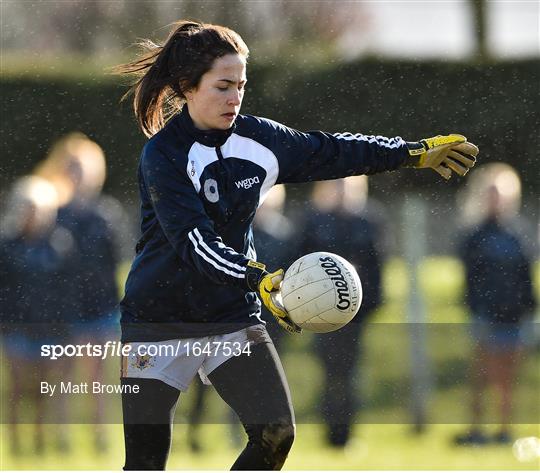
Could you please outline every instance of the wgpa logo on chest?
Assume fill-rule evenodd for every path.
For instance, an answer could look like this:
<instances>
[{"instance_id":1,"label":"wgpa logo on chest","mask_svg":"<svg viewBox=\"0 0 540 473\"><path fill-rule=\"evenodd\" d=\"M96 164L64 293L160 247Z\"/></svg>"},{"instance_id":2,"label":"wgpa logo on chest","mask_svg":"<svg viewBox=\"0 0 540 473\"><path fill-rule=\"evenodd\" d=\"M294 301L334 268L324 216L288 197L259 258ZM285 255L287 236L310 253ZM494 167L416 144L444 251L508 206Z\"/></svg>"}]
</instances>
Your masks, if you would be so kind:
<instances>
[{"instance_id":1,"label":"wgpa logo on chest","mask_svg":"<svg viewBox=\"0 0 540 473\"><path fill-rule=\"evenodd\" d=\"M246 189L250 189L254 184L258 184L260 183L259 178L258 176L254 176L240 181L236 181L236 186L239 190L241 188Z\"/></svg>"}]
</instances>

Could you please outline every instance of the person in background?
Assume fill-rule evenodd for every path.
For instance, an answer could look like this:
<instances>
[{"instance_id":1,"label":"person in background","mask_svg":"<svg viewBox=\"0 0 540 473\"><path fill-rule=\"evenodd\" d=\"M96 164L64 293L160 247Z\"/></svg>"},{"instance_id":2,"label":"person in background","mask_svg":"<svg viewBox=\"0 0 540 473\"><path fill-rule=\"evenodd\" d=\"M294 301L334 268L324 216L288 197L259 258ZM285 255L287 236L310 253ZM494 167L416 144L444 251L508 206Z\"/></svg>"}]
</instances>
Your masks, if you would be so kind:
<instances>
[{"instance_id":1,"label":"person in background","mask_svg":"<svg viewBox=\"0 0 540 473\"><path fill-rule=\"evenodd\" d=\"M270 267L282 266L286 269L297 259L301 256L298 249L297 234L290 219L285 215L284 210L286 198L286 188L282 185L276 185L269 192L266 198L256 213L253 223L253 233L257 256L261 260L266 261ZM266 322L266 328L279 352L279 350L285 334L267 308L262 306L262 317Z\"/></svg>"},{"instance_id":2,"label":"person in background","mask_svg":"<svg viewBox=\"0 0 540 473\"><path fill-rule=\"evenodd\" d=\"M78 270L71 282L76 289L76 297L70 300L72 317L73 342L83 344L89 343L98 344L117 338L119 317L118 307L119 295L117 273L119 262L128 256L123 254L123 243L129 230L129 224L121 204L115 199L101 193L106 177L106 164L104 152L99 145L81 133L75 132L66 135L54 143L46 159L37 166L36 173L50 181L55 187L60 198L61 206L58 211L57 224L72 232L78 252ZM104 420L104 396L92 396L94 404L92 417L95 429L95 447L98 452L105 450L108 444L102 424ZM96 357L83 357L77 360L81 365L81 371L90 380L104 380L104 361Z\"/></svg>"},{"instance_id":3,"label":"person in background","mask_svg":"<svg viewBox=\"0 0 540 473\"><path fill-rule=\"evenodd\" d=\"M54 367L40 356L41 344L64 344L68 333L66 329L66 314L63 304L64 298L71 298L69 283L75 270L76 250L71 232L56 225L58 197L54 187L44 179L34 176L24 176L14 183L7 197L1 220L0 255L0 311L2 326L2 344L5 351L5 362L9 376L7 393L9 408L6 414L9 431L8 436L12 453L17 455L22 453L19 424L32 424L34 429L34 453L43 454L46 444L43 423L56 422L60 424L66 419L61 404L56 404L40 392L39 385L41 381L53 382L66 368L65 359L56 360ZM66 451L67 439L63 424L55 434L57 448L61 451Z\"/></svg>"},{"instance_id":4,"label":"person in background","mask_svg":"<svg viewBox=\"0 0 540 473\"><path fill-rule=\"evenodd\" d=\"M492 163L479 168L471 177L462 196L465 221L469 223L469 227L463 236L459 254L464 264L466 277L466 302L470 311L471 329L474 345L474 356L470 368L472 425L469 431L454 438L458 445L483 444L488 442L511 443L512 393L522 355L520 333L520 324L526 315L531 314L535 306L532 286L531 267L533 260L532 240L527 239L526 226L519 214L521 195L521 183L517 172L506 163ZM498 410L500 429L491 439L481 428L483 420L485 395L490 384L494 385L499 396Z\"/></svg>"},{"instance_id":5,"label":"person in background","mask_svg":"<svg viewBox=\"0 0 540 473\"><path fill-rule=\"evenodd\" d=\"M353 320L338 331L315 335L315 349L323 363L325 377L321 409L324 421L327 427L327 439L330 445L337 447L345 447L349 440L355 415L359 407L358 393L359 385L358 379L359 365L362 349L362 333L366 322L371 314L381 303L381 274L384 243L383 218L384 212L379 203L368 201L368 184L366 176L356 176L338 180L318 182L314 186L312 194L313 208L306 218L301 247L303 255L320 250L337 254L348 260L356 269L362 282L363 298L359 311Z\"/></svg>"}]
</instances>

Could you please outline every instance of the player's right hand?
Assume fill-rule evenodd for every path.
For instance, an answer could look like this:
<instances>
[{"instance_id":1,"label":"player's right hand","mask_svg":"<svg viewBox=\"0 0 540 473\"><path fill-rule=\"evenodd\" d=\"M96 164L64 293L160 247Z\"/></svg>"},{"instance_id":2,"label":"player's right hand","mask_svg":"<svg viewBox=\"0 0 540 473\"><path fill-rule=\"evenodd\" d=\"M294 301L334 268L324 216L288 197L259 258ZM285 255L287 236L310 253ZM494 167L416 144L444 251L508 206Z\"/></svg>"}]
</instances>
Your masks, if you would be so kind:
<instances>
[{"instance_id":1,"label":"player's right hand","mask_svg":"<svg viewBox=\"0 0 540 473\"><path fill-rule=\"evenodd\" d=\"M302 329L293 322L279 299L280 295L280 288L284 275L284 269L279 269L271 273L267 272L264 265L257 262L249 261L247 268L248 285L257 291L263 303L277 321L281 327L291 333L301 333ZM256 283L249 283L252 280L255 275Z\"/></svg>"},{"instance_id":2,"label":"player's right hand","mask_svg":"<svg viewBox=\"0 0 540 473\"><path fill-rule=\"evenodd\" d=\"M477 146L467 141L465 136L457 134L450 135L438 135L434 137L421 140L417 142L408 142L407 145L410 156L412 160L411 164L417 168L432 168L444 178L448 180L454 172L463 177L475 163L479 150Z\"/></svg>"}]
</instances>

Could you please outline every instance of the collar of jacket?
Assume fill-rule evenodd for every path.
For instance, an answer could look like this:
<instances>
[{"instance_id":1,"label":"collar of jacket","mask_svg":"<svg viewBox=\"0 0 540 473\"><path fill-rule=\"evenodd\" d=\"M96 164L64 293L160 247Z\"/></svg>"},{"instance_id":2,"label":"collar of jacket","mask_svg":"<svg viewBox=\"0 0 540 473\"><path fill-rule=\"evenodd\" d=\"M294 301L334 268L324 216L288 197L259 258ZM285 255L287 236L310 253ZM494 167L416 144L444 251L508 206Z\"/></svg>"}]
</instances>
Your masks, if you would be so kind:
<instances>
[{"instance_id":1,"label":"collar of jacket","mask_svg":"<svg viewBox=\"0 0 540 473\"><path fill-rule=\"evenodd\" d=\"M219 147L224 144L234 131L236 127L235 122L228 130L201 130L196 128L189 114L187 105L185 105L177 118L177 122L184 133L185 133L196 141L206 146L213 147Z\"/></svg>"}]
</instances>

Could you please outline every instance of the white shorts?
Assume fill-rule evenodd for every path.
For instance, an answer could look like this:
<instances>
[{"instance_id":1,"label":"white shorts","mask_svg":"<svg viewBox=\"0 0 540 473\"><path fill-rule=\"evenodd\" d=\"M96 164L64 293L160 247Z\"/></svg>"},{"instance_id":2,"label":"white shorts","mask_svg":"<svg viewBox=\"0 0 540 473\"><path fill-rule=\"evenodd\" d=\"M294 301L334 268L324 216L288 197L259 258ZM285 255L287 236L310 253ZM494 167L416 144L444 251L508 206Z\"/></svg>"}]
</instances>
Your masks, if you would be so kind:
<instances>
[{"instance_id":1,"label":"white shorts","mask_svg":"<svg viewBox=\"0 0 540 473\"><path fill-rule=\"evenodd\" d=\"M262 342L271 342L264 324L258 324L232 333L196 338L170 340L154 342L133 342L125 344L131 346L129 355L122 357L122 363L121 376L129 378L141 378L158 379L173 387L182 391L186 391L197 372L204 384L211 385L208 375L227 360L236 356L249 356L252 346Z\"/></svg>"}]
</instances>

